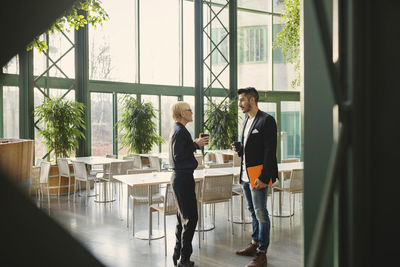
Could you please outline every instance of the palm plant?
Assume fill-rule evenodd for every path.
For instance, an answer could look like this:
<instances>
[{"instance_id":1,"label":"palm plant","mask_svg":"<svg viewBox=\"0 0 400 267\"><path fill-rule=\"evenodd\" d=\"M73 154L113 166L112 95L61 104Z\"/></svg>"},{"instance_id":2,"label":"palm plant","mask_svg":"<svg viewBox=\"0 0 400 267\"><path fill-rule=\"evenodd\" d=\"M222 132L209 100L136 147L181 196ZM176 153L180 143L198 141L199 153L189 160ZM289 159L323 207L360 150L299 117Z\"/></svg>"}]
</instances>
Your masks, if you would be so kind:
<instances>
[{"instance_id":1,"label":"palm plant","mask_svg":"<svg viewBox=\"0 0 400 267\"><path fill-rule=\"evenodd\" d=\"M123 109L121 118L117 123L120 132L119 137L122 146L121 149L124 147L128 148L128 152L135 153L149 153L154 145L160 143L164 143L162 137L157 134L157 125L153 120L156 116L152 103L143 103L128 95L127 95L122 98Z\"/></svg>"},{"instance_id":2,"label":"palm plant","mask_svg":"<svg viewBox=\"0 0 400 267\"><path fill-rule=\"evenodd\" d=\"M40 106L35 107L34 112L35 117L40 121L43 121L43 129L38 129L39 133L44 139L44 144L46 145L48 154L49 152L54 151L56 158L63 157L69 157L78 147L78 138L85 138L84 134L81 129L86 129L83 118L84 106L82 103L70 101L60 98L51 99L47 97Z\"/></svg>"},{"instance_id":3,"label":"palm plant","mask_svg":"<svg viewBox=\"0 0 400 267\"><path fill-rule=\"evenodd\" d=\"M232 141L236 140L237 132L238 119L237 104L237 100L238 99L234 98L219 104L209 101L205 113L208 119L205 123L205 127L210 134L210 140L209 145L210 149L230 149Z\"/></svg>"}]
</instances>

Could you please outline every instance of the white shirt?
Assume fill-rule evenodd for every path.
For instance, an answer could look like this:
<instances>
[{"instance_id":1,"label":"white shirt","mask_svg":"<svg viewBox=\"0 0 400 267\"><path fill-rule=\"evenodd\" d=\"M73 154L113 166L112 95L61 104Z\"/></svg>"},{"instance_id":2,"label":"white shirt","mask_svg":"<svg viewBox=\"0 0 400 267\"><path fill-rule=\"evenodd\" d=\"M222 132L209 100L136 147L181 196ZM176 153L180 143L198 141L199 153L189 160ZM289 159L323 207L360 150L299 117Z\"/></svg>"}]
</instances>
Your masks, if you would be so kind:
<instances>
[{"instance_id":1,"label":"white shirt","mask_svg":"<svg viewBox=\"0 0 400 267\"><path fill-rule=\"evenodd\" d=\"M254 118L256 117L250 118L250 116L246 124L243 135L244 139L243 146L243 152L242 171L242 180L245 182L249 182L249 180L246 169L245 157L244 148L247 141L250 129L254 121Z\"/></svg>"}]
</instances>

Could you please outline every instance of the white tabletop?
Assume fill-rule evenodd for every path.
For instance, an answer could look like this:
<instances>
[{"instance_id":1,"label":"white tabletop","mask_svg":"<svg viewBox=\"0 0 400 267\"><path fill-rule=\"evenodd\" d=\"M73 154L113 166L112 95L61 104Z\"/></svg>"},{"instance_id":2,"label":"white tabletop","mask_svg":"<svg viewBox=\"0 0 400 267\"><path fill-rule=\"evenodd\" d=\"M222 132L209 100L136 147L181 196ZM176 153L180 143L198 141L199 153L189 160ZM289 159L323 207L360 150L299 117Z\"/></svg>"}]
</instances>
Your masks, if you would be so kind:
<instances>
[{"instance_id":1,"label":"white tabletop","mask_svg":"<svg viewBox=\"0 0 400 267\"><path fill-rule=\"evenodd\" d=\"M80 157L70 158L71 161L75 161L82 162L88 165L102 165L109 164L113 162L125 162L126 160L110 158L97 156L91 156L87 157Z\"/></svg>"},{"instance_id":2,"label":"white tabletop","mask_svg":"<svg viewBox=\"0 0 400 267\"><path fill-rule=\"evenodd\" d=\"M165 184L170 182L173 171L169 171L167 172L160 172L146 173L134 174L118 175L114 175L113 178L126 184L130 186L145 185ZM209 169L195 170L193 175L195 180L202 180L205 175L217 175L232 174L232 168L224 168L216 169ZM231 170L224 170L229 169Z\"/></svg>"},{"instance_id":3,"label":"white tabletop","mask_svg":"<svg viewBox=\"0 0 400 267\"><path fill-rule=\"evenodd\" d=\"M171 177L173 172L171 170L167 172L158 172L146 173L134 174L118 175L114 175L113 178L122 182L130 186L145 185L165 184L170 182ZM240 171L240 167L229 167L225 168L207 168L200 170L194 170L194 180L202 180L205 175L214 175L233 174L234 176L238 176ZM278 164L278 168L279 172L285 172L290 171L293 169L303 169L303 162L296 162L294 163L282 163Z\"/></svg>"}]
</instances>

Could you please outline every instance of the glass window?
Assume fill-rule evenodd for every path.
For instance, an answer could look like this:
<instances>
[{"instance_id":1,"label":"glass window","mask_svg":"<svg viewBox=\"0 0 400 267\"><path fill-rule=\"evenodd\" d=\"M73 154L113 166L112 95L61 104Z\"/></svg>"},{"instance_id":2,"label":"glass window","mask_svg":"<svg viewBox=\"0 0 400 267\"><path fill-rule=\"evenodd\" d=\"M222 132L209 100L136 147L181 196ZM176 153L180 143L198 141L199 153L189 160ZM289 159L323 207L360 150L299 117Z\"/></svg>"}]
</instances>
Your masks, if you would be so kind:
<instances>
[{"instance_id":1,"label":"glass window","mask_svg":"<svg viewBox=\"0 0 400 267\"><path fill-rule=\"evenodd\" d=\"M6 138L19 138L19 87L12 87L4 86L3 89L3 136Z\"/></svg>"},{"instance_id":2,"label":"glass window","mask_svg":"<svg viewBox=\"0 0 400 267\"><path fill-rule=\"evenodd\" d=\"M239 46L239 55L238 62L239 64L244 63L261 63L267 61L267 25L262 26L248 27L238 28L238 44L243 44Z\"/></svg>"},{"instance_id":3,"label":"glass window","mask_svg":"<svg viewBox=\"0 0 400 267\"><path fill-rule=\"evenodd\" d=\"M117 97L118 100L117 107L118 112L117 110L118 115L117 116L119 121L121 119L121 115L123 110L122 100L126 94L118 94ZM118 143L118 155L122 155L123 156L129 154L128 152L128 148L126 147L122 147L121 144ZM129 95L136 99L136 95L134 94ZM118 130L118 135L122 134L121 133L119 129ZM122 132L123 134L123 131Z\"/></svg>"},{"instance_id":4,"label":"glass window","mask_svg":"<svg viewBox=\"0 0 400 267\"><path fill-rule=\"evenodd\" d=\"M75 76L75 59L74 48L72 48L74 43L74 32L72 29L71 32L64 32L64 34L60 32L56 32L53 34L49 35L49 43L47 52L50 58L48 62L49 66L61 58L50 70L50 76L54 77L71 78L73 79Z\"/></svg>"},{"instance_id":5,"label":"glass window","mask_svg":"<svg viewBox=\"0 0 400 267\"><path fill-rule=\"evenodd\" d=\"M281 48L274 48L273 51L273 86L274 90L300 90L300 86L292 87L292 81L298 78L298 71L295 70L295 64L286 63L286 62L283 56ZM273 17L274 23L273 33L274 39L279 32L283 29L284 23L281 18L277 17Z\"/></svg>"},{"instance_id":6,"label":"glass window","mask_svg":"<svg viewBox=\"0 0 400 267\"><path fill-rule=\"evenodd\" d=\"M179 85L179 38L179 1L173 0L147 0L140 2L140 64L141 68L140 79L141 83L147 83L173 85Z\"/></svg>"},{"instance_id":7,"label":"glass window","mask_svg":"<svg viewBox=\"0 0 400 267\"><path fill-rule=\"evenodd\" d=\"M273 0L273 12L276 13L282 13L283 5L283 4L285 0Z\"/></svg>"},{"instance_id":8,"label":"glass window","mask_svg":"<svg viewBox=\"0 0 400 267\"><path fill-rule=\"evenodd\" d=\"M162 152L167 152L169 151L168 147L169 137L170 132L174 123L174 120L172 119L171 106L176 103L177 103L178 99L176 96L162 96L161 99L161 105L162 109L161 116L161 135L165 142L162 146ZM191 108L193 109L192 105Z\"/></svg>"},{"instance_id":9,"label":"glass window","mask_svg":"<svg viewBox=\"0 0 400 267\"><path fill-rule=\"evenodd\" d=\"M250 86L254 87L258 90L272 90L272 69L271 56L268 56L270 47L271 38L269 37L270 33L271 15L259 14L243 11L238 11L238 88L241 88Z\"/></svg>"},{"instance_id":10,"label":"glass window","mask_svg":"<svg viewBox=\"0 0 400 267\"><path fill-rule=\"evenodd\" d=\"M73 90L68 91L67 89L52 89L54 88L50 89L50 97L51 99L58 98L63 96L63 99L70 101L75 101L75 91Z\"/></svg>"},{"instance_id":11,"label":"glass window","mask_svg":"<svg viewBox=\"0 0 400 267\"><path fill-rule=\"evenodd\" d=\"M194 66L195 55L194 52L194 33L193 35L194 27L194 6L193 2L183 1L183 49L183 78L184 86L194 86L194 73L195 75Z\"/></svg>"},{"instance_id":12,"label":"glass window","mask_svg":"<svg viewBox=\"0 0 400 267\"><path fill-rule=\"evenodd\" d=\"M134 1L130 0L120 0L117 2L110 0L103 0L102 5L109 15L109 20L104 23L102 27L98 27L95 29L89 25L89 79L100 80L106 80L130 82L137 82L135 79L137 70L136 65L137 60L136 55L136 44L135 37L136 19Z\"/></svg>"},{"instance_id":13,"label":"glass window","mask_svg":"<svg viewBox=\"0 0 400 267\"><path fill-rule=\"evenodd\" d=\"M47 149L44 143L43 142L44 140L40 135L37 128L43 129L43 122L38 122L35 126L34 132L35 144L35 159L42 158L46 155L47 151ZM44 95L39 89L35 88L34 89L34 107L38 106L42 104L44 100Z\"/></svg>"},{"instance_id":14,"label":"glass window","mask_svg":"<svg viewBox=\"0 0 400 267\"><path fill-rule=\"evenodd\" d=\"M188 123L186 126L186 127L190 133L193 139L195 139L195 130L194 132L195 124L195 113L194 113L193 114L193 122ZM184 96L183 98L184 102L187 102L190 106L193 111L193 112L195 112L195 100L194 96Z\"/></svg>"},{"instance_id":15,"label":"glass window","mask_svg":"<svg viewBox=\"0 0 400 267\"><path fill-rule=\"evenodd\" d=\"M253 1L245 0L238 0L237 2L237 6L241 8L244 8L257 10L270 12L271 10L271 0L251 0ZM276 1L278 0L273 0Z\"/></svg>"},{"instance_id":16,"label":"glass window","mask_svg":"<svg viewBox=\"0 0 400 267\"><path fill-rule=\"evenodd\" d=\"M156 95L141 95L142 102L145 103L152 103L154 111L155 111L156 117L153 121L156 125L157 127L157 131L158 135L160 133L159 124L159 97ZM152 153L158 153L159 151L159 144L155 144L152 149L151 152Z\"/></svg>"},{"instance_id":17,"label":"glass window","mask_svg":"<svg viewBox=\"0 0 400 267\"><path fill-rule=\"evenodd\" d=\"M112 94L108 93L90 93L91 103L91 155L96 156L103 156L109 154L113 154L113 121L112 98Z\"/></svg>"},{"instance_id":18,"label":"glass window","mask_svg":"<svg viewBox=\"0 0 400 267\"><path fill-rule=\"evenodd\" d=\"M51 63L43 52L41 53L35 48L33 49L34 67L34 75L37 76L42 75L43 73ZM39 38L41 41L46 40L46 35L44 34L42 34Z\"/></svg>"},{"instance_id":19,"label":"glass window","mask_svg":"<svg viewBox=\"0 0 400 267\"><path fill-rule=\"evenodd\" d=\"M213 43L211 43L211 46L214 50L212 54L212 63L213 65L222 64L227 64L229 60L229 49L228 51L229 42L228 44L229 39L227 31L223 28L213 28L212 31L211 35Z\"/></svg>"},{"instance_id":20,"label":"glass window","mask_svg":"<svg viewBox=\"0 0 400 267\"><path fill-rule=\"evenodd\" d=\"M301 131L300 126L300 102L281 102L281 147L282 159L293 158L300 158L300 145L300 135Z\"/></svg>"},{"instance_id":21,"label":"glass window","mask_svg":"<svg viewBox=\"0 0 400 267\"><path fill-rule=\"evenodd\" d=\"M16 56L12 58L7 64L3 66L3 73L14 74L18 74L19 72L19 58L20 57Z\"/></svg>"}]
</instances>

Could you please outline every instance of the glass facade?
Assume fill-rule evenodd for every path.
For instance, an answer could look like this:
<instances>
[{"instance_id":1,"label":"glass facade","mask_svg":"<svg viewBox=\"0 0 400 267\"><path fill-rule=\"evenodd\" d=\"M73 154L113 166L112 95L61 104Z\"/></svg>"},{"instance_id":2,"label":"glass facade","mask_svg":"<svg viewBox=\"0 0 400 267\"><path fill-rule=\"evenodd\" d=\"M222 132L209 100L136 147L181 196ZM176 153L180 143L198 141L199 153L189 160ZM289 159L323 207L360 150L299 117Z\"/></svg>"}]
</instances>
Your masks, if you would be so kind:
<instances>
[{"instance_id":1,"label":"glass facade","mask_svg":"<svg viewBox=\"0 0 400 267\"><path fill-rule=\"evenodd\" d=\"M89 153L95 155L118 154L122 156L127 154L127 148L121 147L116 138L114 114L119 120L122 107L120 100L125 94L133 95L142 101L152 103L157 115L155 120L158 132L166 143L154 146L152 152L167 151L169 134L172 124L170 106L180 100L187 101L195 111L195 57L196 51L194 30L195 26L194 19L195 13L193 1L161 0L122 0L117 2L110 0L103 0L102 5L109 15L109 21L104 22L104 26L95 28L89 25L87 32L88 36L88 98L90 125L85 142L90 143ZM281 91L299 92L299 87L291 88L291 82L295 75L294 66L286 63L280 50L273 48L273 40L285 24L280 17L283 0L251 1L238 0L237 5L237 88L252 86L264 94L260 99L259 107L276 118L280 133L279 145L281 148L279 157L299 157L301 153L300 146L300 100L299 93L296 101L287 99L287 94L280 94ZM229 6L225 0L203 3L203 22L204 88L204 111L210 98L217 103L225 100L224 92L229 92L230 85L229 32ZM75 40L74 31L39 37L48 43L50 49L45 53L33 52L33 71L34 79L41 75L41 79L34 81L34 106L40 105L45 97L64 97L69 100L75 100L76 83L74 84L76 64L73 44ZM19 137L19 95L18 84L19 58L15 58L2 68L6 78L2 83L3 103L2 107L3 123L1 131L4 137ZM47 151L35 129L35 157L44 157ZM195 139L195 126L198 122L194 121L186 126ZM241 134L244 116L239 112L239 137ZM43 126L38 123L35 128Z\"/></svg>"}]
</instances>

